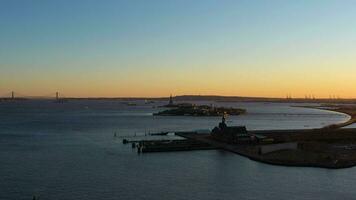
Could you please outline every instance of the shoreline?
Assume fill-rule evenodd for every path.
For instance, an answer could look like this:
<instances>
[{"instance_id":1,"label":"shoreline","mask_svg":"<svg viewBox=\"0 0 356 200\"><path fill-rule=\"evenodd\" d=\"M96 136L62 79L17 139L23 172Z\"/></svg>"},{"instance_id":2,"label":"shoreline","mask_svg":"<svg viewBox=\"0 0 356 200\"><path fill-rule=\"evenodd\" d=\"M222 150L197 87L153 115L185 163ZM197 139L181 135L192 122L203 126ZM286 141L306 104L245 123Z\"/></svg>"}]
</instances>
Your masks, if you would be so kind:
<instances>
[{"instance_id":1,"label":"shoreline","mask_svg":"<svg viewBox=\"0 0 356 200\"><path fill-rule=\"evenodd\" d=\"M342 114L344 114L350 117L350 119L344 122L336 123L331 124L323 127L320 129L336 129L345 127L353 124L356 123L356 107L348 107L343 105L339 105L334 108L335 109L330 108L326 108L326 106L292 106L294 107L305 108L322 110L326 111L330 111Z\"/></svg>"}]
</instances>

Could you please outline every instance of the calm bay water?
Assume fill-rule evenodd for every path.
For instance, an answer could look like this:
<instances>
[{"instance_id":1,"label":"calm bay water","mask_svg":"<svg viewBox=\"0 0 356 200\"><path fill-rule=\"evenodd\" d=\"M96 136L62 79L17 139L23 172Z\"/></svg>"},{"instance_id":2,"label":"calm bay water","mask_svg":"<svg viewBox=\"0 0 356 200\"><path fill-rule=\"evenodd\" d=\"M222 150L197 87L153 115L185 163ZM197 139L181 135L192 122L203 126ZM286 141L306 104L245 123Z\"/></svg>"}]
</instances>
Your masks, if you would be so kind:
<instances>
[{"instance_id":1,"label":"calm bay water","mask_svg":"<svg viewBox=\"0 0 356 200\"><path fill-rule=\"evenodd\" d=\"M118 101L81 101L71 101L60 104L46 101L0 102L0 199L18 200L31 199L34 194L43 199L71 199L75 200L102 199L204 199L356 199L356 168L333 170L328 169L273 166L256 162L232 153L217 150L144 154L139 155L129 146L124 146L119 137L113 138L114 131L120 136L139 135L146 132L207 129L212 129L221 119L217 117L166 117L152 116L152 113L161 110L158 106L166 102L145 105L143 101L138 101L136 106L127 106ZM248 114L228 118L228 125L246 125L249 130L275 129L316 128L333 123L347 120L348 116L334 112L292 107L288 104L272 103L213 103L219 105L247 108ZM202 104L209 104L214 102L198 102Z\"/></svg>"}]
</instances>

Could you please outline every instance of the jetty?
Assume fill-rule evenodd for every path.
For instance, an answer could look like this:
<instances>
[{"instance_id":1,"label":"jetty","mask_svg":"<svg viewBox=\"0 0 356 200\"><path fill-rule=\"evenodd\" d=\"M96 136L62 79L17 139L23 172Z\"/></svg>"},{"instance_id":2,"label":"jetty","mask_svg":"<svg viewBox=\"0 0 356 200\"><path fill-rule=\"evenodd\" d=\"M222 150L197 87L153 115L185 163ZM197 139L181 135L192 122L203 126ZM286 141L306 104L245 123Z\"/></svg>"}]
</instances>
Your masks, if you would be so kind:
<instances>
[{"instance_id":1,"label":"jetty","mask_svg":"<svg viewBox=\"0 0 356 200\"><path fill-rule=\"evenodd\" d=\"M201 141L190 139L185 139L183 140L172 140L166 141L162 140L156 141L145 141L139 142L137 147L139 152L145 153L150 152L162 152L177 151L181 151L202 150L207 150L216 149L216 147L207 143Z\"/></svg>"},{"instance_id":2,"label":"jetty","mask_svg":"<svg viewBox=\"0 0 356 200\"><path fill-rule=\"evenodd\" d=\"M182 151L203 150L208 150L217 149L216 147L207 143L200 141L192 139L188 139L181 138L183 139L170 139L148 140L133 140L123 139L123 144L132 144L132 148L137 148L137 152L140 153L164 152L177 151Z\"/></svg>"}]
</instances>

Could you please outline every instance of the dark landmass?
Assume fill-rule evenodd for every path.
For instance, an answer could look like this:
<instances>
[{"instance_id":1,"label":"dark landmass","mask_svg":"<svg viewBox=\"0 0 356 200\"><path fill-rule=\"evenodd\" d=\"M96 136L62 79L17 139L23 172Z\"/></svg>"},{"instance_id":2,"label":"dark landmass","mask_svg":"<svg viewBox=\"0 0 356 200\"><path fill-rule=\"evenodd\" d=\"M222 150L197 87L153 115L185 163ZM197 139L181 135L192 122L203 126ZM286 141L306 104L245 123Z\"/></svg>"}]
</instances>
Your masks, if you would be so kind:
<instances>
[{"instance_id":1,"label":"dark landmass","mask_svg":"<svg viewBox=\"0 0 356 200\"><path fill-rule=\"evenodd\" d=\"M291 99L283 98L279 98L257 97L251 97L229 96L220 96L210 95L206 96L200 95L183 95L181 96L174 96L174 100L179 102L190 101L205 101L228 102L269 102L274 103L272 102L279 103L356 103L356 99L315 99L295 98ZM101 98L67 98L73 100L118 100L129 101L142 100L163 101L168 101L170 97L129 97L107 98Z\"/></svg>"},{"instance_id":2,"label":"dark landmass","mask_svg":"<svg viewBox=\"0 0 356 200\"><path fill-rule=\"evenodd\" d=\"M293 103L356 103L356 99L348 99L336 98L332 99L324 98L280 98L258 97L253 97L231 96L227 96L207 95L184 95L180 96L175 96L174 99L176 101L207 101L228 102L260 102ZM163 100L167 100L169 98L167 98Z\"/></svg>"},{"instance_id":3,"label":"dark landmass","mask_svg":"<svg viewBox=\"0 0 356 200\"><path fill-rule=\"evenodd\" d=\"M230 96L206 95L183 95L179 96L175 96L173 100L182 102L187 101L205 101L228 102L265 102L288 103L356 103L356 99L348 99L336 98L332 99L324 98L280 98L258 97L252 97ZM133 101L137 100L158 101L168 101L170 97L96 97L84 98L72 97L68 97L64 99L73 100L112 100ZM29 99L38 99L34 97L32 98L26 98ZM6 100L10 98L1 98ZM44 98L39 98L40 100Z\"/></svg>"},{"instance_id":4,"label":"dark landmass","mask_svg":"<svg viewBox=\"0 0 356 200\"><path fill-rule=\"evenodd\" d=\"M175 105L171 105L168 107L175 107L172 109L170 109L159 112L154 114L155 115L168 116L221 116L225 114L232 115L238 115L242 114L246 112L246 110L237 108L214 107L212 106L204 105L184 104L179 104Z\"/></svg>"}]
</instances>

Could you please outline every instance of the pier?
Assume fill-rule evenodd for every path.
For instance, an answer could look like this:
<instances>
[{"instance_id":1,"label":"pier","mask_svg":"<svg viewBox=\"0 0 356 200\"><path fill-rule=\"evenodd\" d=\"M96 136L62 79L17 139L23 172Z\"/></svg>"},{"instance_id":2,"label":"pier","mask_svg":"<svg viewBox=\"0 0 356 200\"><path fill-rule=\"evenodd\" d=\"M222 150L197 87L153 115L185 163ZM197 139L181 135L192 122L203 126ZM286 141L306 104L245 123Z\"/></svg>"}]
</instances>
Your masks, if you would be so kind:
<instances>
[{"instance_id":1,"label":"pier","mask_svg":"<svg viewBox=\"0 0 356 200\"><path fill-rule=\"evenodd\" d=\"M143 141L138 144L138 152L146 153L151 152L162 152L179 151L183 151L202 150L206 150L217 149L216 147L204 142L196 140L190 139L183 139L185 140L180 140L160 141Z\"/></svg>"},{"instance_id":2,"label":"pier","mask_svg":"<svg viewBox=\"0 0 356 200\"><path fill-rule=\"evenodd\" d=\"M153 140L133 140L123 139L123 144L132 144L132 147L135 148L137 147L137 152L140 153L164 152L179 151L205 150L208 150L217 149L216 147L207 143L200 141L192 139L175 139L167 140L169 139Z\"/></svg>"}]
</instances>

